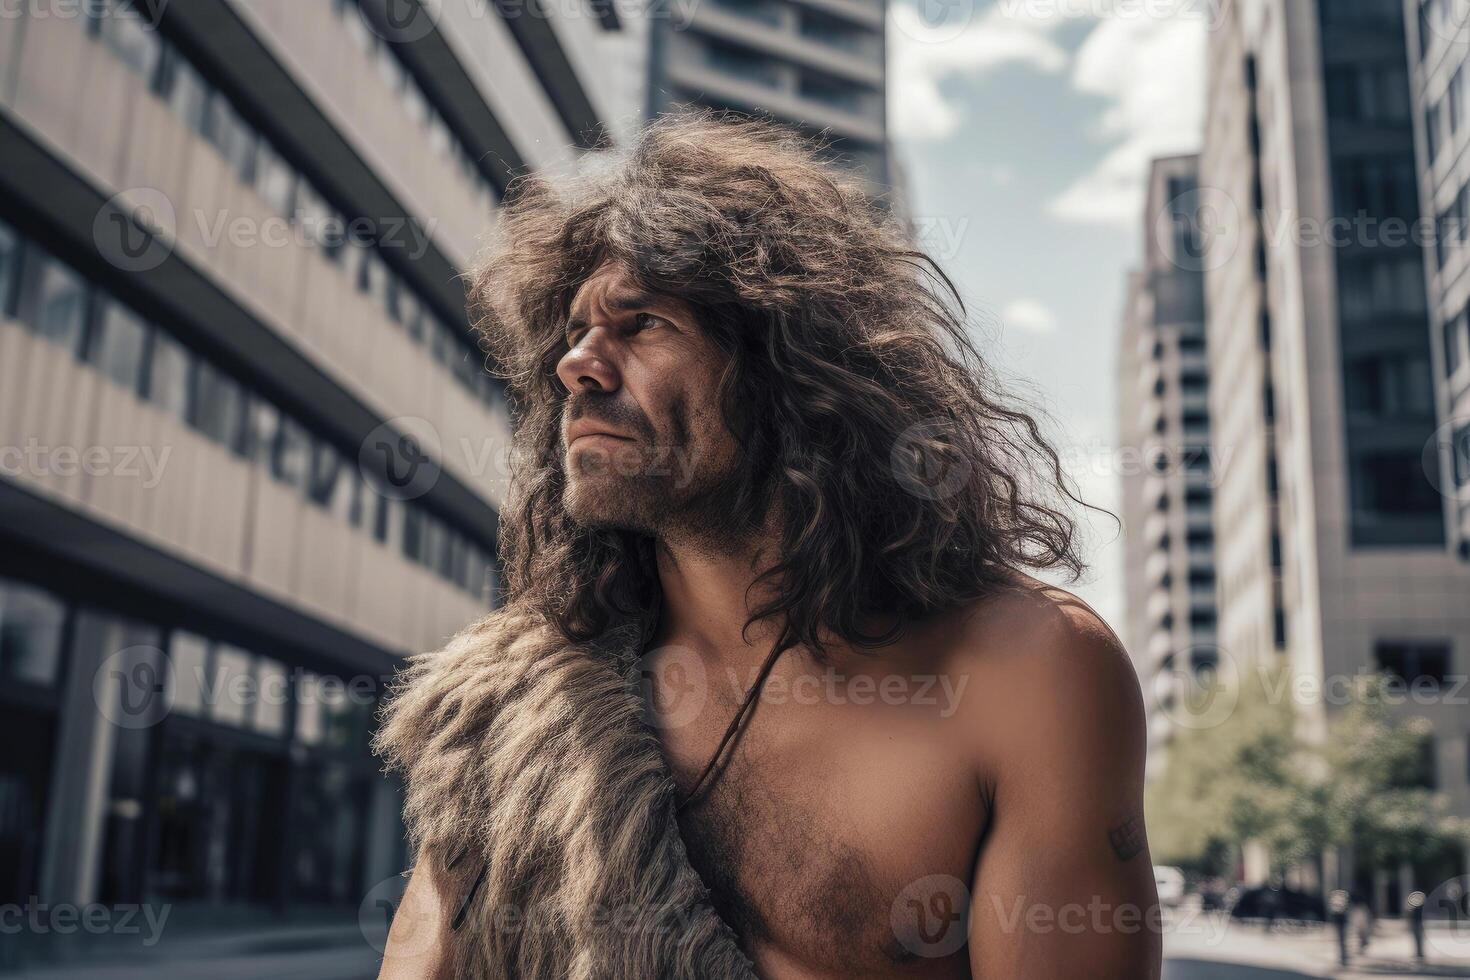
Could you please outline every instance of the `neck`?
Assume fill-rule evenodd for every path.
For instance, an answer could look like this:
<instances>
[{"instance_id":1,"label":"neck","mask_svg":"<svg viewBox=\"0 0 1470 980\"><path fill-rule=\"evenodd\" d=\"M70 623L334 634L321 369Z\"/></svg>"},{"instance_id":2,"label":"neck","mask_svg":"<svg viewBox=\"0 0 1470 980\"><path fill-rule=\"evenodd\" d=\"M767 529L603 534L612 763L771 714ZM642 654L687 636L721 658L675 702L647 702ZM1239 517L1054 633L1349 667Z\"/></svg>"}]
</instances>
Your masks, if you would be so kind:
<instances>
[{"instance_id":1,"label":"neck","mask_svg":"<svg viewBox=\"0 0 1470 980\"><path fill-rule=\"evenodd\" d=\"M759 574L773 563L775 536L763 533L740 541L733 547L712 549L699 542L662 538L656 547L658 573L664 602L659 625L659 636L676 636L709 648L728 651L748 647L765 649L774 637L775 627L767 621L753 625L746 635L742 635L754 605L759 603L759 592L750 588Z\"/></svg>"}]
</instances>

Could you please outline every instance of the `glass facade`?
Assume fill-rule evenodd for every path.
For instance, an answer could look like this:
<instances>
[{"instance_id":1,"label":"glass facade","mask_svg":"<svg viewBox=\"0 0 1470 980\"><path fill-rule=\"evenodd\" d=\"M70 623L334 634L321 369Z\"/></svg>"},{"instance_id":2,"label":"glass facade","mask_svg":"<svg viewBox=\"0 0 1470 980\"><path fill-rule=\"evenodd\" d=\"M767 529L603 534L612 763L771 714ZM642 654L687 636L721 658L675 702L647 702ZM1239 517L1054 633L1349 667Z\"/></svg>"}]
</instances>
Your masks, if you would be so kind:
<instances>
[{"instance_id":1,"label":"glass facade","mask_svg":"<svg viewBox=\"0 0 1470 980\"><path fill-rule=\"evenodd\" d=\"M1336 267L1345 410L1351 541L1355 547L1443 547L1446 539L1441 499L1420 463L1420 454L1435 425L1423 252L1410 235L1394 241L1385 236L1360 236L1331 250ZM1417 215L1412 122L1400 3L1395 0L1358 0L1350 5L1319 4L1334 215L1354 227ZM1460 125L1459 101L1449 108L1452 126ZM1460 219L1450 215L1441 225Z\"/></svg>"},{"instance_id":2,"label":"glass facade","mask_svg":"<svg viewBox=\"0 0 1470 980\"><path fill-rule=\"evenodd\" d=\"M17 579L0 578L0 734L28 751L3 753L0 765L0 901L21 901L75 872L73 853L87 851L87 837L96 833L99 859L97 899L107 902L170 902L225 908L243 904L276 908L306 904L354 905L361 899L364 854L375 794L385 780L367 749L382 678L332 676L300 666L286 650L264 654L164 622L145 622ZM124 716L140 691L126 681L161 676L168 694L148 724L113 724L97 719L90 694L95 673L121 674L115 709L99 704L108 720ZM102 823L90 829L84 820L61 830L66 846L42 868L43 839L52 786L59 787L71 818L89 808L75 805L89 792L101 792ZM82 758L64 746L101 723L109 737L86 736ZM83 688L84 698L62 697L60 685Z\"/></svg>"}]
</instances>

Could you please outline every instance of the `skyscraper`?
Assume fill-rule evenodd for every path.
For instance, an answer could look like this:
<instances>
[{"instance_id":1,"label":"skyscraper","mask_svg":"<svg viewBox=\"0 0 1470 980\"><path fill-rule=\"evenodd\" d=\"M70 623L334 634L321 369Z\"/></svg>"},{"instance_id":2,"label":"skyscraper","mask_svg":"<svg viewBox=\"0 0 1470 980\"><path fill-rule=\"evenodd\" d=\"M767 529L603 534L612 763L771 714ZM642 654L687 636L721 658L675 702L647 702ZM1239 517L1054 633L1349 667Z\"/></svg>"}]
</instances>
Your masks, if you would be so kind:
<instances>
[{"instance_id":1,"label":"skyscraper","mask_svg":"<svg viewBox=\"0 0 1470 980\"><path fill-rule=\"evenodd\" d=\"M1180 696L1176 683L1216 666L1216 616L1212 499L1213 471L1209 424L1204 301L1199 232L1195 223L1198 157L1178 156L1153 161L1146 191L1142 267L1130 276L1119 348L1119 439L1127 454L1121 458L1128 644L1144 684L1149 712L1151 772L1155 770L1174 731L1170 700Z\"/></svg>"},{"instance_id":2,"label":"skyscraper","mask_svg":"<svg viewBox=\"0 0 1470 980\"><path fill-rule=\"evenodd\" d=\"M1313 682L1298 705L1309 728L1323 736L1345 679L1381 670L1450 695L1453 676L1470 667L1470 567L1456 556L1443 495L1443 461L1431 447L1438 424L1422 246L1411 232L1419 215L1403 5L1396 0L1344 3L1297 0L1251 0L1226 5L1224 23L1210 34L1207 124L1200 164L1201 223L1213 230L1204 258L1212 433L1220 460L1216 510L1221 654L1242 672L1283 657L1296 677ZM1407 700L1395 709L1433 723L1433 759L1427 777L1461 814L1470 814L1467 757L1470 716L1452 696ZM1345 885L1376 886L1381 903L1397 909L1403 880L1354 881L1351 867L1328 871Z\"/></svg>"},{"instance_id":3,"label":"skyscraper","mask_svg":"<svg viewBox=\"0 0 1470 980\"><path fill-rule=\"evenodd\" d=\"M611 15L596 8L506 8L479 0L407 5L373 0L207 0L154 4L21 4L0 15L0 614L0 902L166 902L184 907L272 910L343 907L351 917L368 888L404 868L397 794L366 749L377 698L403 655L434 647L496 601L495 538L509 428L505 400L466 324L464 273L515 172L562 167L607 137L603 121L637 111L589 84Z\"/></svg>"},{"instance_id":4,"label":"skyscraper","mask_svg":"<svg viewBox=\"0 0 1470 980\"><path fill-rule=\"evenodd\" d=\"M1470 265L1470 189L1458 159L1470 134L1467 100L1470 96L1470 20L1458 15L1459 5L1438 0L1418 4L1418 16L1411 25L1411 85L1419 164L1419 187L1423 216L1435 219L1435 243L1426 253L1436 406L1441 423L1437 439L1451 543L1461 560L1470 561L1470 310L1470 281L1465 274Z\"/></svg>"},{"instance_id":5,"label":"skyscraper","mask_svg":"<svg viewBox=\"0 0 1470 980\"><path fill-rule=\"evenodd\" d=\"M768 114L776 121L794 125L808 134L822 134L833 157L868 179L876 195L885 192L892 182L885 99L885 6L882 0L659 0L648 7L650 46L647 102L650 116L683 104Z\"/></svg>"}]
</instances>

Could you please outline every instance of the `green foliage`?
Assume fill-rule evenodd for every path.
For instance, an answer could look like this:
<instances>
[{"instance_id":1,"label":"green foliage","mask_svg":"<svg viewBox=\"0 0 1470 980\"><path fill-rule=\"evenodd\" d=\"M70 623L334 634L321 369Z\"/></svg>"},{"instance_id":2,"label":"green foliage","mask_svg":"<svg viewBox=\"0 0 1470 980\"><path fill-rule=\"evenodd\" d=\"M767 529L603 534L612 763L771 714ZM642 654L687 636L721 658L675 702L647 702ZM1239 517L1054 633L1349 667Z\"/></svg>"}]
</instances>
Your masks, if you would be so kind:
<instances>
[{"instance_id":1,"label":"green foliage","mask_svg":"<svg viewBox=\"0 0 1470 980\"><path fill-rule=\"evenodd\" d=\"M1335 709L1323 742L1303 737L1303 719L1295 709L1280 667L1241 677L1210 680L1215 696L1235 705L1214 724L1181 728L1168 750L1164 770L1146 788L1146 811L1155 861L1216 873L1227 871L1230 853L1250 839L1265 843L1277 869L1312 860L1329 846L1352 845L1359 862L1383 868L1432 859L1470 839L1470 823L1448 814L1443 797L1427 787L1425 748L1430 726L1421 718L1394 718L1385 705L1382 686L1375 682L1358 685L1351 703Z\"/></svg>"}]
</instances>

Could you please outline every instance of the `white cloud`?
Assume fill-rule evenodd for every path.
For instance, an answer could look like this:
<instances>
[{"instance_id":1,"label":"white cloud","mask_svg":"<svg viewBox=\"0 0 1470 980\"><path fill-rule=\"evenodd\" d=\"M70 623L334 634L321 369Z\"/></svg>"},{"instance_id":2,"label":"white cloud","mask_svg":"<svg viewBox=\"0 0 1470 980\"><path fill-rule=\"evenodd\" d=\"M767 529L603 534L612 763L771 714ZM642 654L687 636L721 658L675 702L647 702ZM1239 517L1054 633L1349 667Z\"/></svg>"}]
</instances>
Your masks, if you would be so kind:
<instances>
[{"instance_id":1,"label":"white cloud","mask_svg":"<svg viewBox=\"0 0 1470 980\"><path fill-rule=\"evenodd\" d=\"M1034 299L1022 298L1011 301L1001 312L1001 321L1006 326L1013 327L1040 334L1049 333L1055 330L1057 323L1054 313L1042 303Z\"/></svg>"},{"instance_id":2,"label":"white cloud","mask_svg":"<svg viewBox=\"0 0 1470 980\"><path fill-rule=\"evenodd\" d=\"M1107 100L1095 134L1100 140L1117 141L1094 166L1047 205L1048 214L1066 221L1115 224L1132 228L1139 222L1149 161L1155 157L1197 150L1202 132L1206 23L1198 17L1182 15L1158 18L1105 18L1092 30L1076 54L1072 75L1073 87L1080 92Z\"/></svg>"},{"instance_id":3,"label":"white cloud","mask_svg":"<svg viewBox=\"0 0 1470 980\"><path fill-rule=\"evenodd\" d=\"M1005 65L1023 64L1048 73L1060 72L1067 66L1067 53L1049 37L1050 22L1013 16L997 5L977 16L973 15L973 0L919 0L932 3L946 3L956 13L946 15L941 22L927 23L914 6L903 3L890 5L890 29L888 33L890 122L895 137L911 140L935 140L950 136L961 124L960 108L945 98L939 84L950 77L974 78Z\"/></svg>"}]
</instances>

